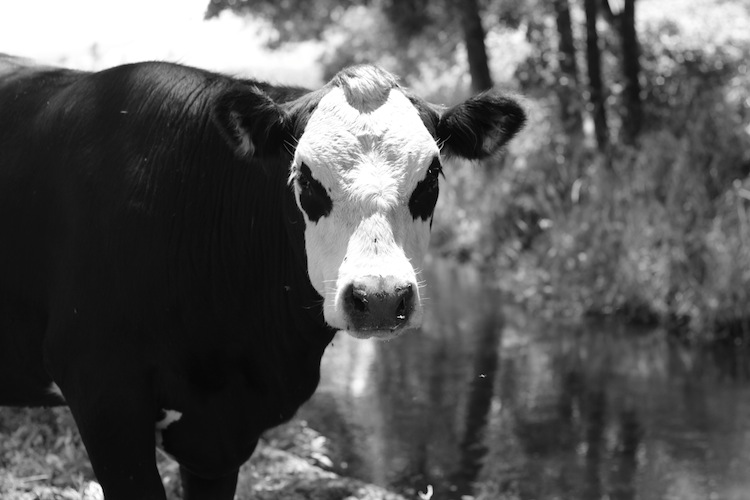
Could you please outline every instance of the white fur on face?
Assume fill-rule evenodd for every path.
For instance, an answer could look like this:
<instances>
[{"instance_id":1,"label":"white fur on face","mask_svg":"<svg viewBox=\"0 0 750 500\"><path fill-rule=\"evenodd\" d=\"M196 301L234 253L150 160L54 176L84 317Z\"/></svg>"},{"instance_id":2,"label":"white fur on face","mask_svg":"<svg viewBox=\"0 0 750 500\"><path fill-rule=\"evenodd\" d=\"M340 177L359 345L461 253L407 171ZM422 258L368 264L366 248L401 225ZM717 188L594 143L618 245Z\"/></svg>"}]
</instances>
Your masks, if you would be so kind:
<instances>
[{"instance_id":1,"label":"white fur on face","mask_svg":"<svg viewBox=\"0 0 750 500\"><path fill-rule=\"evenodd\" d=\"M306 215L305 237L309 276L314 287L324 298L324 316L329 325L349 331L341 306L341 295L346 286L359 277L368 276L396 277L400 282L412 284L416 295L416 304L406 328L419 326L422 318L422 307L419 299L417 273L427 249L429 238L429 221L413 218L408 206L409 200L418 182L424 178L431 163L439 154L439 148L422 121L416 108L398 88L392 89L384 103L370 112L363 112L349 105L342 89L334 87L320 102L310 119L296 149L293 171L307 165L313 176L326 190L333 203L331 213L313 222ZM389 336L388 332L375 333L349 332L356 336ZM295 182L295 191L300 211L299 188Z\"/></svg>"}]
</instances>

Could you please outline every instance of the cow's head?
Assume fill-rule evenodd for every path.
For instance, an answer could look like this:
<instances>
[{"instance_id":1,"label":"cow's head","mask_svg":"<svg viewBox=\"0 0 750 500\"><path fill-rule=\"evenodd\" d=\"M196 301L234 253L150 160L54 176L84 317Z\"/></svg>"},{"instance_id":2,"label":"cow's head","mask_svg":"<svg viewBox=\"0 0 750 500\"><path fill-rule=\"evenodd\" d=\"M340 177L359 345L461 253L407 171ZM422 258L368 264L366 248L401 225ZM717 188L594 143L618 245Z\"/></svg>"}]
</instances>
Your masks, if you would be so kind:
<instances>
[{"instance_id":1,"label":"cow's head","mask_svg":"<svg viewBox=\"0 0 750 500\"><path fill-rule=\"evenodd\" d=\"M427 250L431 225L444 161L452 157L476 160L494 155L521 128L526 115L514 100L493 92L483 93L445 111L410 94L388 73L373 66L357 66L340 72L325 88L288 103L274 101L271 96L254 87L227 93L216 106L215 119L240 155L271 154L285 147L293 151L288 182L305 221L305 243L309 279L324 301L325 322L356 337L388 338L421 324L423 313L418 274Z\"/></svg>"}]
</instances>

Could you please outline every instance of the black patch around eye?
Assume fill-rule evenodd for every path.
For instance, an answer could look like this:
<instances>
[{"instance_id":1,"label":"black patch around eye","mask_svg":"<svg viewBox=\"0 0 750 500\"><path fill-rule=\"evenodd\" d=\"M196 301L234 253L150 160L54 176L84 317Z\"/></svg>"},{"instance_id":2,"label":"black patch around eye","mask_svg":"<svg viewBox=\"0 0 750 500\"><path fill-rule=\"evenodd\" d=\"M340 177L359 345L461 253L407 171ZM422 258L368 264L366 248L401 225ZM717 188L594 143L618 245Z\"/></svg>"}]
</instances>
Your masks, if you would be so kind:
<instances>
[{"instance_id":1,"label":"black patch around eye","mask_svg":"<svg viewBox=\"0 0 750 500\"><path fill-rule=\"evenodd\" d=\"M316 222L321 218L329 215L332 209L333 204L326 190L321 183L312 177L312 173L307 165L302 163L298 174L296 180L300 190L300 205L311 221Z\"/></svg>"},{"instance_id":2,"label":"black patch around eye","mask_svg":"<svg viewBox=\"0 0 750 500\"><path fill-rule=\"evenodd\" d=\"M426 221L432 217L439 193L439 184L438 177L442 172L442 168L438 159L436 157L430 166L424 179L418 183L410 198L408 205L413 218L420 218Z\"/></svg>"}]
</instances>

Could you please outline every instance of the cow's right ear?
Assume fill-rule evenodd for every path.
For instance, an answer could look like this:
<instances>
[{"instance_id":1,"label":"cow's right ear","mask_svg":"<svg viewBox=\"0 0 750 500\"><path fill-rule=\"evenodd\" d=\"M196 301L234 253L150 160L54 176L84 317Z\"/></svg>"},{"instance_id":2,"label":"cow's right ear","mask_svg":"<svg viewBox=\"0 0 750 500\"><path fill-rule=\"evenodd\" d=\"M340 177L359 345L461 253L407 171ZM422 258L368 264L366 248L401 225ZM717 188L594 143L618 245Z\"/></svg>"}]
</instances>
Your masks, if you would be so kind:
<instances>
[{"instance_id":1,"label":"cow's right ear","mask_svg":"<svg viewBox=\"0 0 750 500\"><path fill-rule=\"evenodd\" d=\"M229 90L219 96L214 106L212 117L224 138L239 157L247 159L254 157L271 156L280 153L284 145L289 118L286 112L264 92L255 86L245 86Z\"/></svg>"}]
</instances>

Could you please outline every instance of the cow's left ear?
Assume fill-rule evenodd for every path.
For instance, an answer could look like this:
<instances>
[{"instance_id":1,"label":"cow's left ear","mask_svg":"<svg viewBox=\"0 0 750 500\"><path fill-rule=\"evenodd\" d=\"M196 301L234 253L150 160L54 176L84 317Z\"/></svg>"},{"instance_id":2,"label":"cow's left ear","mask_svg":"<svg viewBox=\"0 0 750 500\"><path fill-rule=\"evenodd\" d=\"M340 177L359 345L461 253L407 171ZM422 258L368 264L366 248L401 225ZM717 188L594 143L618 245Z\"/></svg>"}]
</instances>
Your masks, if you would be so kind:
<instances>
[{"instance_id":1,"label":"cow's left ear","mask_svg":"<svg viewBox=\"0 0 750 500\"><path fill-rule=\"evenodd\" d=\"M519 103L513 99L494 91L488 91L473 97L445 111L438 122L437 134L442 147L441 151L444 156L453 156L473 160L480 160L496 154L522 127L526 119L525 112Z\"/></svg>"},{"instance_id":2,"label":"cow's left ear","mask_svg":"<svg viewBox=\"0 0 750 500\"><path fill-rule=\"evenodd\" d=\"M213 119L226 141L239 157L244 158L271 156L279 154L284 146L289 118L286 112L264 92L255 86L243 86L226 91L220 95L215 103L212 115Z\"/></svg>"}]
</instances>

